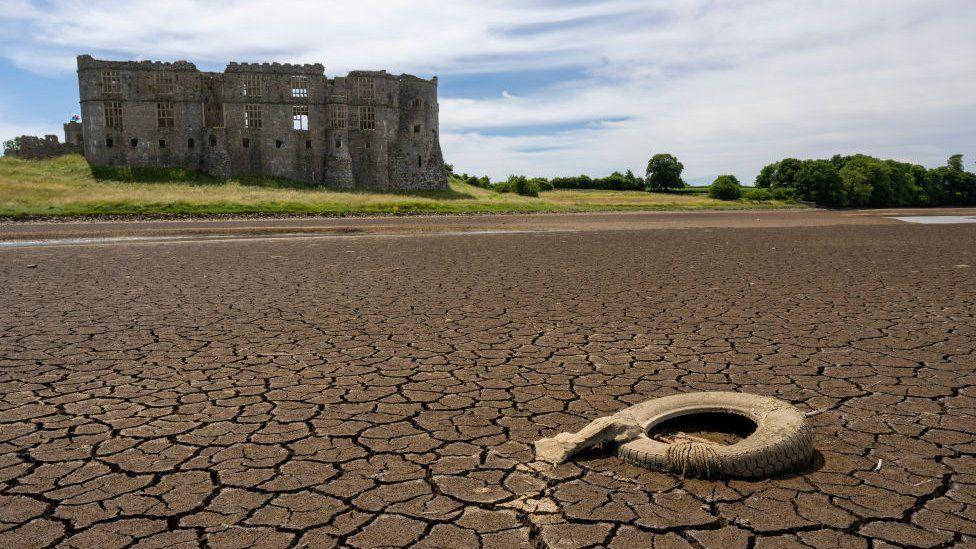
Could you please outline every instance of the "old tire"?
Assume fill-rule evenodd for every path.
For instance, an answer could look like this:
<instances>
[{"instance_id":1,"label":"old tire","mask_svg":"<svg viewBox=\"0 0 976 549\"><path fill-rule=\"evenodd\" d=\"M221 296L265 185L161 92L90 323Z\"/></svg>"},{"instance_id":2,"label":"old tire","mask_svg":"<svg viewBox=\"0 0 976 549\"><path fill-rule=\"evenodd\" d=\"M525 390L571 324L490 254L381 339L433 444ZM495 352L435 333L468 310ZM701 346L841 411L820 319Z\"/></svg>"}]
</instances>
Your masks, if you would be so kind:
<instances>
[{"instance_id":1,"label":"old tire","mask_svg":"<svg viewBox=\"0 0 976 549\"><path fill-rule=\"evenodd\" d=\"M790 404L777 399L742 393L726 392L698 392L653 399L628 408L622 413L631 415L642 427L642 436L617 446L617 455L626 461L645 468L699 478L752 478L773 476L798 471L808 466L813 456L813 437L802 413ZM721 412L741 415L755 422L757 427L754 433L732 445L696 443L669 444L652 439L647 434L657 425L666 420L681 416L707 412Z\"/></svg>"}]
</instances>

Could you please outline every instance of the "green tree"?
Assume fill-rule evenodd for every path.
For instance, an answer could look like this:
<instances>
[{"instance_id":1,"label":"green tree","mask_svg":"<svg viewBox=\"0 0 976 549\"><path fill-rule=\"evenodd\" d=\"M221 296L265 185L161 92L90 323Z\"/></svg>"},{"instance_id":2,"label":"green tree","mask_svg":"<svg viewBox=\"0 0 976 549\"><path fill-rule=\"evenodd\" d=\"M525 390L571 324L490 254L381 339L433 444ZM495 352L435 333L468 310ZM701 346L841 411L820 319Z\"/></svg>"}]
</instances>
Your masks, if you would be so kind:
<instances>
[{"instance_id":1,"label":"green tree","mask_svg":"<svg viewBox=\"0 0 976 549\"><path fill-rule=\"evenodd\" d=\"M825 206L840 207L844 206L847 202L844 190L844 186L835 164L828 160L809 160L803 162L795 174L793 184L798 196L803 199L812 201L819 205Z\"/></svg>"},{"instance_id":2,"label":"green tree","mask_svg":"<svg viewBox=\"0 0 976 549\"><path fill-rule=\"evenodd\" d=\"M20 150L21 142L21 137L17 137L10 140L3 141L4 156L11 156Z\"/></svg>"},{"instance_id":3,"label":"green tree","mask_svg":"<svg viewBox=\"0 0 976 549\"><path fill-rule=\"evenodd\" d=\"M801 168L803 164L801 160L794 158L785 158L778 163L777 168L772 180L771 188L796 188L795 179L797 173Z\"/></svg>"},{"instance_id":4,"label":"green tree","mask_svg":"<svg viewBox=\"0 0 976 549\"><path fill-rule=\"evenodd\" d=\"M670 154L656 154L649 161L647 165L645 181L649 190L656 191L666 191L680 188L684 186L681 176L683 169L683 164L674 156Z\"/></svg>"},{"instance_id":5,"label":"green tree","mask_svg":"<svg viewBox=\"0 0 976 549\"><path fill-rule=\"evenodd\" d=\"M758 175L755 182L756 187L763 188L794 188L795 184L794 179L797 172L802 166L802 161L794 158L787 158L780 161L768 165L763 168Z\"/></svg>"},{"instance_id":6,"label":"green tree","mask_svg":"<svg viewBox=\"0 0 976 549\"><path fill-rule=\"evenodd\" d=\"M917 186L919 190L914 205L931 206L936 206L943 203L943 199L941 191L933 182L928 169L923 166L914 164L909 164L909 170L912 178L913 184Z\"/></svg>"},{"instance_id":7,"label":"green tree","mask_svg":"<svg viewBox=\"0 0 976 549\"><path fill-rule=\"evenodd\" d=\"M914 166L912 164L904 163L893 160L884 160L890 171L890 177L892 189L892 206L899 206L921 205L920 196L922 193L922 189L920 185L916 183Z\"/></svg>"},{"instance_id":8,"label":"green tree","mask_svg":"<svg viewBox=\"0 0 976 549\"><path fill-rule=\"evenodd\" d=\"M976 174L966 172L963 168L963 155L953 155L944 167L940 167L929 171L931 185L938 189L942 199L942 203L948 205L969 205L976 204Z\"/></svg>"},{"instance_id":9,"label":"green tree","mask_svg":"<svg viewBox=\"0 0 976 549\"><path fill-rule=\"evenodd\" d=\"M521 176L511 175L505 183L500 184L497 190L501 192L513 192L525 196L537 197L539 190L534 184L530 182L526 176Z\"/></svg>"},{"instance_id":10,"label":"green tree","mask_svg":"<svg viewBox=\"0 0 976 549\"><path fill-rule=\"evenodd\" d=\"M736 200L742 197L742 189L737 178L733 175L720 175L714 181L709 188L708 193L710 197L722 200Z\"/></svg>"},{"instance_id":11,"label":"green tree","mask_svg":"<svg viewBox=\"0 0 976 549\"><path fill-rule=\"evenodd\" d=\"M854 157L837 154L830 158L830 161L838 171L842 169L847 162Z\"/></svg>"},{"instance_id":12,"label":"green tree","mask_svg":"<svg viewBox=\"0 0 976 549\"><path fill-rule=\"evenodd\" d=\"M758 188L770 188L772 185L773 179L779 164L780 163L776 162L765 166L761 169L755 180L755 186Z\"/></svg>"},{"instance_id":13,"label":"green tree","mask_svg":"<svg viewBox=\"0 0 976 549\"><path fill-rule=\"evenodd\" d=\"M539 192L546 191L550 191L554 189L553 185L547 178L541 177L535 177L528 180L529 185L534 186Z\"/></svg>"},{"instance_id":14,"label":"green tree","mask_svg":"<svg viewBox=\"0 0 976 549\"><path fill-rule=\"evenodd\" d=\"M636 177L636 176L631 169L628 169L624 175L626 183L627 190L641 190L644 185L644 181Z\"/></svg>"},{"instance_id":15,"label":"green tree","mask_svg":"<svg viewBox=\"0 0 976 549\"><path fill-rule=\"evenodd\" d=\"M879 159L864 155L857 155L849 160L840 171L841 179L843 180L849 204L853 206L862 206L884 207L892 205L894 196L891 178L891 168Z\"/></svg>"},{"instance_id":16,"label":"green tree","mask_svg":"<svg viewBox=\"0 0 976 549\"><path fill-rule=\"evenodd\" d=\"M963 154L955 154L950 156L947 163L948 167L954 170L960 171L964 171Z\"/></svg>"}]
</instances>

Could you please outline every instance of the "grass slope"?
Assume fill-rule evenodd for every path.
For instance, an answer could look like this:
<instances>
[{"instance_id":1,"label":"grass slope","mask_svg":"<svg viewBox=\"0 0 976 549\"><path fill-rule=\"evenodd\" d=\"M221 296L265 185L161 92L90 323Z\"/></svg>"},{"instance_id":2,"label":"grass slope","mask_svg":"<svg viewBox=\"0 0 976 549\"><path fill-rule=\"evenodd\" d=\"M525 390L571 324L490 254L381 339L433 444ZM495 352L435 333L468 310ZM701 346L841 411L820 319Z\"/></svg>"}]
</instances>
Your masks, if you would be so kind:
<instances>
[{"instance_id":1,"label":"grass slope","mask_svg":"<svg viewBox=\"0 0 976 549\"><path fill-rule=\"evenodd\" d=\"M71 155L45 161L30 161L0 157L0 217L15 218L110 215L311 214L334 216L421 213L444 213L566 212L581 211L781 208L795 206L782 202L719 201L697 194L667 194L615 191L558 190L543 193L537 198L498 193L454 181L449 191L426 191L395 193L371 192L339 192L292 181L263 178L240 178L227 181L177 170L142 171L136 172L125 170L93 171L80 155Z\"/></svg>"}]
</instances>

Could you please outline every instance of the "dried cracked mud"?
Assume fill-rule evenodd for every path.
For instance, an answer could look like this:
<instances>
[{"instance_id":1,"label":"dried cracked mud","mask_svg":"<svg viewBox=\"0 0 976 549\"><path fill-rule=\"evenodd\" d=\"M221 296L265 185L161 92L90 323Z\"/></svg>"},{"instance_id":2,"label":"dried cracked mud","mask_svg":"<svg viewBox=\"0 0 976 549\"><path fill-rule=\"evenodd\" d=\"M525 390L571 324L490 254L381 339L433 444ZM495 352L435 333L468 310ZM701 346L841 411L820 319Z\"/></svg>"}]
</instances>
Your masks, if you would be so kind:
<instances>
[{"instance_id":1,"label":"dried cracked mud","mask_svg":"<svg viewBox=\"0 0 976 549\"><path fill-rule=\"evenodd\" d=\"M976 547L976 225L889 224L845 226L608 230L563 233L442 235L76 246L0 250L0 547L125 547L619 547ZM695 390L738 390L779 397L809 412L819 457L803 474L760 481L699 481L641 470L596 451L554 468L533 466L531 443L649 398Z\"/></svg>"}]
</instances>

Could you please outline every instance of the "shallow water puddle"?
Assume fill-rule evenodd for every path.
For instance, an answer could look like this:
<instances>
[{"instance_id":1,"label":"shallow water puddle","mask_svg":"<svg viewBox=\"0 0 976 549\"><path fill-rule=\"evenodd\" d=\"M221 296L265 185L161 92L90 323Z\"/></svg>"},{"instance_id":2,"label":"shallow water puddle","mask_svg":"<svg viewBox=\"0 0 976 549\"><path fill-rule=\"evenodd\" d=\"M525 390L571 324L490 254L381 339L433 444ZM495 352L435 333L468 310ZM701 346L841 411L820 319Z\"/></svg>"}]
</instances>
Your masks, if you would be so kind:
<instances>
[{"instance_id":1,"label":"shallow water puddle","mask_svg":"<svg viewBox=\"0 0 976 549\"><path fill-rule=\"evenodd\" d=\"M976 215L968 216L915 216L893 217L889 218L911 223L922 224L953 224L976 223Z\"/></svg>"}]
</instances>

